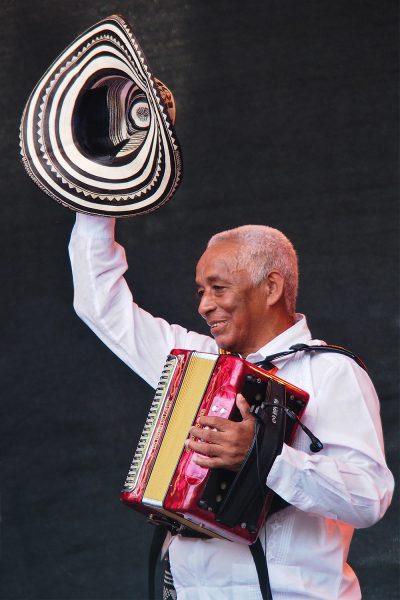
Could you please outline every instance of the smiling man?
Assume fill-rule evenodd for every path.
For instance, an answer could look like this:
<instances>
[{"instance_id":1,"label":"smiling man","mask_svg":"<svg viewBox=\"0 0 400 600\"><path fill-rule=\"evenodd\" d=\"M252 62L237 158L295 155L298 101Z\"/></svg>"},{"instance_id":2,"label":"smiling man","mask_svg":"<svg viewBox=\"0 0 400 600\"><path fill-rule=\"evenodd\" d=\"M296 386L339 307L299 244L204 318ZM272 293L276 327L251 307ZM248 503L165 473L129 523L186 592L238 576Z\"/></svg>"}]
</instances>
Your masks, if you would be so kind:
<instances>
[{"instance_id":1,"label":"smiling man","mask_svg":"<svg viewBox=\"0 0 400 600\"><path fill-rule=\"evenodd\" d=\"M211 239L206 250L198 262L196 273L196 283L200 301L198 310L210 327L210 331L220 348L239 353L245 357L293 325L295 313L295 300L297 292L297 263L295 251L289 241L281 233L274 229L260 226L248 226L229 232L218 234Z\"/></svg>"},{"instance_id":2,"label":"smiling man","mask_svg":"<svg viewBox=\"0 0 400 600\"><path fill-rule=\"evenodd\" d=\"M390 502L394 481L385 461L378 399L368 374L351 358L335 353L316 353L312 355L300 352L273 361L282 378L307 391L310 398L303 421L324 442L324 450L312 455L308 438L300 430L291 445L284 444L268 475L267 485L290 505L269 517L260 535L266 555L273 598L283 600L313 599L320 600L357 600L362 597L357 577L346 561L354 528L370 526L382 517ZM114 219L78 214L70 245L75 291L74 305L78 314L111 350L155 389L167 355L173 347L216 353L220 350L238 353L252 363L263 361L267 356L287 350L294 344L324 344L319 340L313 340L304 315L295 314L298 275L296 254L290 241L278 230L261 226L246 226L215 235L197 264L196 281L199 297L199 312L210 327L210 336L201 335L154 317L134 303L123 275L127 268L124 250L114 239ZM169 551L173 579L178 600L240 600L262 598L257 573L249 547L223 540L177 536L170 540ZM193 428L189 447L198 453L196 459L199 465L238 470L248 450L254 431L254 423L245 399L239 393L237 401L243 420L238 422L203 416L200 424L209 429Z\"/></svg>"}]
</instances>

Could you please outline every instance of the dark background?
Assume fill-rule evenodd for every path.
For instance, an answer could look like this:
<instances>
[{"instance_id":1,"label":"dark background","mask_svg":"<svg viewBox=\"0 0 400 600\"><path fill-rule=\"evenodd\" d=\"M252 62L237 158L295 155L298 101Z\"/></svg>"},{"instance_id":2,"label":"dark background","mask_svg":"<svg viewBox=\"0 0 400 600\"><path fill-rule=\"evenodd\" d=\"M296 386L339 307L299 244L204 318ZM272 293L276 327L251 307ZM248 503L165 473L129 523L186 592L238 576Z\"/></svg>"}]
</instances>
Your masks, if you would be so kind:
<instances>
[{"instance_id":1,"label":"dark background","mask_svg":"<svg viewBox=\"0 0 400 600\"><path fill-rule=\"evenodd\" d=\"M248 222L269 224L285 231L299 251L301 272L299 310L307 313L314 336L351 348L367 362L380 396L388 462L398 475L398 251L397 2L385 0L259 0L247 2L232 0L194 1L162 0L63 2L17 0L3 3L1 45L1 151L2 155L1 242L2 267L0 296L2 353L0 440L1 462L1 599L37 600L141 600L146 598L146 559L152 530L143 518L119 503L119 495L153 395L152 390L108 351L73 313L71 274L66 250L74 215L41 193L23 172L18 153L18 125L27 96L50 63L83 30L108 14L120 12L131 22L155 74L173 89L177 103L177 129L186 163L184 181L173 201L156 213L118 223L118 238L126 246L131 269L127 274L137 300L155 314L205 332L196 311L193 283L193 267L211 233ZM350 561L360 578L365 600L399 598L397 502L374 528L356 532Z\"/></svg>"}]
</instances>

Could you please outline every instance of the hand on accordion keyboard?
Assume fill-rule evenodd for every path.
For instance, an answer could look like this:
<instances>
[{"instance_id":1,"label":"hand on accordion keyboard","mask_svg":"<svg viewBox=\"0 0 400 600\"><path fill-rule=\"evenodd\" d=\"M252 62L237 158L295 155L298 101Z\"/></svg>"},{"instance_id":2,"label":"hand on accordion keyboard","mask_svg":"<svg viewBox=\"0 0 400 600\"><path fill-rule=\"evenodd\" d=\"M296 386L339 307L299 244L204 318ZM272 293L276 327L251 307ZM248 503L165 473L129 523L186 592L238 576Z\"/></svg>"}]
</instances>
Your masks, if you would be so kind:
<instances>
[{"instance_id":1,"label":"hand on accordion keyboard","mask_svg":"<svg viewBox=\"0 0 400 600\"><path fill-rule=\"evenodd\" d=\"M193 426L190 430L190 437L186 442L187 449L195 451L194 462L200 466L208 468L223 468L235 471L239 470L248 452L254 436L256 420L250 412L249 405L241 394L236 395L236 404L241 414L242 420L238 422L220 417L203 416L199 418L198 426Z\"/></svg>"}]
</instances>

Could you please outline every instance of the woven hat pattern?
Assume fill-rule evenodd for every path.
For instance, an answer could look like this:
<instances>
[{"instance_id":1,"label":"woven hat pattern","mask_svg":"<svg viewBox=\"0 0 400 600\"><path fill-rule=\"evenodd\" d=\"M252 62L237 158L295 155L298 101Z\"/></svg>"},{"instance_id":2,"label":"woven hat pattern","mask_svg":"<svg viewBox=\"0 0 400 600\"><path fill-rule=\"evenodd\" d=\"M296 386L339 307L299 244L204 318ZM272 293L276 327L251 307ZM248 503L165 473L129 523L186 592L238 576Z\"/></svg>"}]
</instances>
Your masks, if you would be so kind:
<instances>
[{"instance_id":1,"label":"woven hat pattern","mask_svg":"<svg viewBox=\"0 0 400 600\"><path fill-rule=\"evenodd\" d=\"M46 72L35 87L26 105L21 122L20 143L23 163L28 173L39 187L55 200L76 211L107 216L127 217L152 211L160 207L173 196L182 178L182 155L172 121L175 107L172 94L165 85L153 78L144 55L127 22L119 15L112 15L89 28L65 49Z\"/></svg>"}]
</instances>

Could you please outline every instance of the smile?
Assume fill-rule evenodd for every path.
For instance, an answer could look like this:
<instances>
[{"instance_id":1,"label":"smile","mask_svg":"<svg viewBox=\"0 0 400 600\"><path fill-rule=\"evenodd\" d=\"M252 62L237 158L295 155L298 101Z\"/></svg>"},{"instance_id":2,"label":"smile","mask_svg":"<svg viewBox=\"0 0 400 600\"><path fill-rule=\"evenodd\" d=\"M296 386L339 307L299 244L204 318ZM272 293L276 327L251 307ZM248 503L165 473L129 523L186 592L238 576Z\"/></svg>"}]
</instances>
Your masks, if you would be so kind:
<instances>
[{"instance_id":1,"label":"smile","mask_svg":"<svg viewBox=\"0 0 400 600\"><path fill-rule=\"evenodd\" d=\"M217 321L209 324L211 332L214 333L216 333L225 325L226 321L222 320L221 321Z\"/></svg>"}]
</instances>

